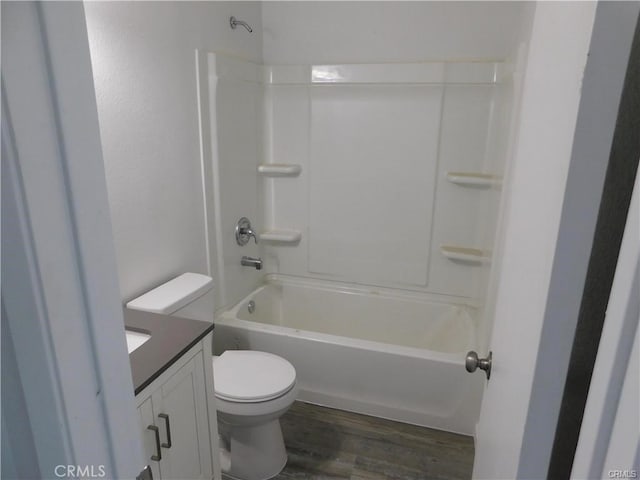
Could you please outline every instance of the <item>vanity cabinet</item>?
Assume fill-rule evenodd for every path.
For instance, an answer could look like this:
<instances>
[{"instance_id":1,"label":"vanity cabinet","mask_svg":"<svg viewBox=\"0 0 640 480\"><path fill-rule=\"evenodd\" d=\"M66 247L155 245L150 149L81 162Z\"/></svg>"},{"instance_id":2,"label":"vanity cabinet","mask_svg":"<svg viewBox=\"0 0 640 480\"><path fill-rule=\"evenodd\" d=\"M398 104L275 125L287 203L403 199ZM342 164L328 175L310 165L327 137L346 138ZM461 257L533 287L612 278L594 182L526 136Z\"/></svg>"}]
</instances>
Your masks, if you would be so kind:
<instances>
[{"instance_id":1,"label":"vanity cabinet","mask_svg":"<svg viewBox=\"0 0 640 480\"><path fill-rule=\"evenodd\" d=\"M146 456L155 480L196 479L208 480L221 478L217 458L212 453L214 445L217 453L217 429L216 414L211 396L207 392L213 392L211 357L211 335L209 334L177 360L141 392L136 396L140 426Z\"/></svg>"}]
</instances>

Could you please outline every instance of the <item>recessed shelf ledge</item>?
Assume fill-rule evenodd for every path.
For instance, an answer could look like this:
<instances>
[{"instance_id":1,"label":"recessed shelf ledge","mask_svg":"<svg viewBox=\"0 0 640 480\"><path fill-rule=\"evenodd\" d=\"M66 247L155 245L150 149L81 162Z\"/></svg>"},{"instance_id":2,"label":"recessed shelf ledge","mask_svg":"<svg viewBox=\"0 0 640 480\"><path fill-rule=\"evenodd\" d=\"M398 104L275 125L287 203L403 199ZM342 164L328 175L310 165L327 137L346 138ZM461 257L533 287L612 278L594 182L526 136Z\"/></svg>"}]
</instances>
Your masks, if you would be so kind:
<instances>
[{"instance_id":1,"label":"recessed shelf ledge","mask_svg":"<svg viewBox=\"0 0 640 480\"><path fill-rule=\"evenodd\" d=\"M258 167L258 172L262 175L268 176L287 177L293 177L298 176L301 172L301 166L297 164L260 164Z\"/></svg>"},{"instance_id":2,"label":"recessed shelf ledge","mask_svg":"<svg viewBox=\"0 0 640 480\"><path fill-rule=\"evenodd\" d=\"M261 241L277 243L294 244L298 243L301 238L301 232L296 230L273 229L260 233L260 239Z\"/></svg>"},{"instance_id":3,"label":"recessed shelf ledge","mask_svg":"<svg viewBox=\"0 0 640 480\"><path fill-rule=\"evenodd\" d=\"M453 261L472 264L482 264L490 261L490 256L484 251L479 249L473 248L450 245L441 245L440 250L443 256Z\"/></svg>"},{"instance_id":4,"label":"recessed shelf ledge","mask_svg":"<svg viewBox=\"0 0 640 480\"><path fill-rule=\"evenodd\" d=\"M494 186L500 186L502 183L502 176L483 173L471 172L447 172L446 176L447 180L455 184L466 186L484 188L488 188Z\"/></svg>"}]
</instances>

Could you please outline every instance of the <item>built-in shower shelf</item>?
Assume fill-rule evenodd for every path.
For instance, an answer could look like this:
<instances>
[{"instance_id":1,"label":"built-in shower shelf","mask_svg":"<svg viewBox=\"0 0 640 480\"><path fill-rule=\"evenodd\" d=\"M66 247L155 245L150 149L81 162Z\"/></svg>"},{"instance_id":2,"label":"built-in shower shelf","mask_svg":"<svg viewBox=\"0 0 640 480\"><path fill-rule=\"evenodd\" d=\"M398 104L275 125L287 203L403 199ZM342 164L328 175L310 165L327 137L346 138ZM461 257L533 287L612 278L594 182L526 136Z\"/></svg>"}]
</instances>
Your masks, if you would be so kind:
<instances>
[{"instance_id":1,"label":"built-in shower shelf","mask_svg":"<svg viewBox=\"0 0 640 480\"><path fill-rule=\"evenodd\" d=\"M452 245L441 245L440 250L445 257L453 261L472 264L481 264L490 261L490 256L484 251L479 249Z\"/></svg>"},{"instance_id":2,"label":"built-in shower shelf","mask_svg":"<svg viewBox=\"0 0 640 480\"><path fill-rule=\"evenodd\" d=\"M296 230L274 229L263 232L260 235L260 240L265 242L287 244L295 244L299 242L301 238L301 232Z\"/></svg>"},{"instance_id":3,"label":"built-in shower shelf","mask_svg":"<svg viewBox=\"0 0 640 480\"><path fill-rule=\"evenodd\" d=\"M278 177L295 177L301 174L301 166L297 164L260 164L258 167L258 173L265 176Z\"/></svg>"},{"instance_id":4,"label":"built-in shower shelf","mask_svg":"<svg viewBox=\"0 0 640 480\"><path fill-rule=\"evenodd\" d=\"M446 176L447 180L457 185L481 188L487 188L501 185L502 180L501 176L483 173L473 172L447 172Z\"/></svg>"}]
</instances>

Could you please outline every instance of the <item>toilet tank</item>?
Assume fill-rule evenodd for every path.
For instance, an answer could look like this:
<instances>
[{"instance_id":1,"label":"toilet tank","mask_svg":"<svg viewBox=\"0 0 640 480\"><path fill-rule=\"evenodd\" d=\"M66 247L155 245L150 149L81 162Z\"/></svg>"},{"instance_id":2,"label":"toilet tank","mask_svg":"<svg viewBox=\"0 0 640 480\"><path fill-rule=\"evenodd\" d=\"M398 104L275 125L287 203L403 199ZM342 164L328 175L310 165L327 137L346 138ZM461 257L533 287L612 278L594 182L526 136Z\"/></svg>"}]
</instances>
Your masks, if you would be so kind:
<instances>
[{"instance_id":1,"label":"toilet tank","mask_svg":"<svg viewBox=\"0 0 640 480\"><path fill-rule=\"evenodd\" d=\"M128 302L125 306L129 309L176 316L198 320L212 322L214 313L213 286L212 278L205 275L193 273L185 273L173 279Z\"/></svg>"}]
</instances>

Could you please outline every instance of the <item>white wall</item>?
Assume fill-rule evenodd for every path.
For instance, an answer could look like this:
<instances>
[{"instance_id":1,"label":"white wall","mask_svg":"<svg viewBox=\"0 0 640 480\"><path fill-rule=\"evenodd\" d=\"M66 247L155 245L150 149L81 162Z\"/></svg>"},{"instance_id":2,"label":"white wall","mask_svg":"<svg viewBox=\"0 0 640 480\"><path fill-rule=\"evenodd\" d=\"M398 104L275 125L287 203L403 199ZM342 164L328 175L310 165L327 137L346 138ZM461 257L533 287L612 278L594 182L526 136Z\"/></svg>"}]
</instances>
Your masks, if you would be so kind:
<instances>
[{"instance_id":1,"label":"white wall","mask_svg":"<svg viewBox=\"0 0 640 480\"><path fill-rule=\"evenodd\" d=\"M259 2L87 2L85 6L97 98L109 198L116 246L121 294L126 300L184 271L208 272L201 172L195 64L195 49L224 51L253 60L260 60L262 49L261 6ZM231 30L227 22L231 14L248 22L254 30L251 35L243 29Z\"/></svg>"},{"instance_id":2,"label":"white wall","mask_svg":"<svg viewBox=\"0 0 640 480\"><path fill-rule=\"evenodd\" d=\"M398 62L412 62L429 60L503 59L510 55L519 35L522 11L527 7L525 2L274 2L264 2L262 12L264 35L264 63L269 64L349 63Z\"/></svg>"}]
</instances>

